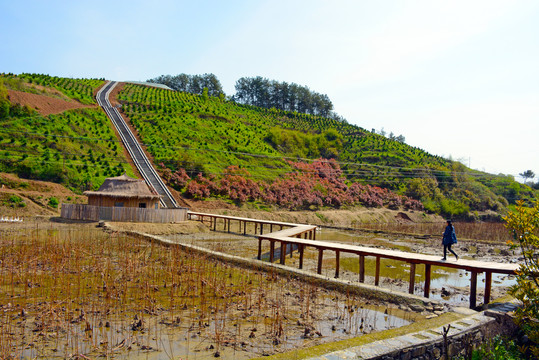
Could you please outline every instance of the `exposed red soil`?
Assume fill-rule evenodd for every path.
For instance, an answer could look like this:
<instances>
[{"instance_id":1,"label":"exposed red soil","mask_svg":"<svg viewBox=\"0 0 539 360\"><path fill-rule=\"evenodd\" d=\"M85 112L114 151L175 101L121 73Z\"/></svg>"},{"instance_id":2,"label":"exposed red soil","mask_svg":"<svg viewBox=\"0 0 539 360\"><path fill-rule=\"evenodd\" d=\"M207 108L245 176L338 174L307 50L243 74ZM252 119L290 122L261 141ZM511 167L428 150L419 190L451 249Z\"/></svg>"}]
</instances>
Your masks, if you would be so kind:
<instances>
[{"instance_id":1,"label":"exposed red soil","mask_svg":"<svg viewBox=\"0 0 539 360\"><path fill-rule=\"evenodd\" d=\"M11 103L18 104L22 106L26 105L33 109L34 109L44 116L52 114L57 114L68 110L80 108L95 108L97 105L87 105L74 101L69 101L64 99L43 95L28 93L15 90L8 90L8 97Z\"/></svg>"}]
</instances>

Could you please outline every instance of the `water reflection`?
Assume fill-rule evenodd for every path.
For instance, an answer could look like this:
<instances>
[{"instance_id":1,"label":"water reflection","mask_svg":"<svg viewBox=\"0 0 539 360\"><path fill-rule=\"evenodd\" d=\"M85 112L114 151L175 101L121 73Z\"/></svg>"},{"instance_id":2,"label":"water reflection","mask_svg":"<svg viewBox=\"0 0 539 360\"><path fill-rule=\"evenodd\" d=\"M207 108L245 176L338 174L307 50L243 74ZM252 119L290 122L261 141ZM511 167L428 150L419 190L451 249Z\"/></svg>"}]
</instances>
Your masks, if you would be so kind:
<instances>
[{"instance_id":1,"label":"water reflection","mask_svg":"<svg viewBox=\"0 0 539 360\"><path fill-rule=\"evenodd\" d=\"M431 299L445 302L451 304L461 304L469 301L467 297L469 292L471 273L460 269L433 266L431 274ZM371 246L388 248L403 251L412 251L413 244L395 240L379 234L364 234L348 231L327 229L323 228L317 233L317 239L328 241L334 241L364 246ZM390 283L387 279L409 282L410 265L405 262L388 259L381 259L380 272L381 278ZM503 274L492 274L492 287L509 287L516 283L515 277ZM341 267L346 270L358 273L360 268L356 257L341 258ZM425 278L423 265L416 268L416 294L422 293ZM366 276L374 277L375 267L375 257L366 257L365 262ZM478 290L484 289L485 273L479 273L477 278L478 284ZM421 290L417 289L420 285Z\"/></svg>"}]
</instances>

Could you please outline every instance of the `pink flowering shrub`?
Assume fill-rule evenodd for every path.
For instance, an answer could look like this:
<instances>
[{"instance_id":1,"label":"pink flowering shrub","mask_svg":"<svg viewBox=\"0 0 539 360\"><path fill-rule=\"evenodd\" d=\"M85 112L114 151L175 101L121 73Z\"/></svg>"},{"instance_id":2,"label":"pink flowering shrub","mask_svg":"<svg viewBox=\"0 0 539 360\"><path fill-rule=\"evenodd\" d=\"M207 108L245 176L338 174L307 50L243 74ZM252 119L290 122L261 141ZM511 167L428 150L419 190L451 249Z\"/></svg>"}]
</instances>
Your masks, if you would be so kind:
<instances>
[{"instance_id":1,"label":"pink flowering shrub","mask_svg":"<svg viewBox=\"0 0 539 360\"><path fill-rule=\"evenodd\" d=\"M262 201L292 210L309 209L323 207L338 208L342 206L360 204L366 207L388 207L392 209L399 209L424 210L421 202L379 187L353 183L347 186L345 177L338 163L334 160L319 159L310 163L300 162L289 162L296 170L290 172L268 184L252 180L249 173L244 169L234 166L227 167L221 179L217 181L213 178L205 178L201 173L191 181L183 169L172 174L164 172L168 177L168 181L179 185L187 183L185 194L194 198L203 199L212 196L223 196L240 203L248 201Z\"/></svg>"},{"instance_id":2,"label":"pink flowering shrub","mask_svg":"<svg viewBox=\"0 0 539 360\"><path fill-rule=\"evenodd\" d=\"M250 176L249 172L236 166L230 166L226 168L224 176L220 181L219 190L219 194L226 196L231 199L240 202L252 201L260 199L262 194L260 190L260 185L255 181L249 178Z\"/></svg>"},{"instance_id":3,"label":"pink flowering shrub","mask_svg":"<svg viewBox=\"0 0 539 360\"><path fill-rule=\"evenodd\" d=\"M161 175L165 182L169 184L169 185L177 190L182 190L187 184L191 180L187 173L186 173L185 169L181 168L177 171L173 172L162 163L158 164L162 168Z\"/></svg>"},{"instance_id":4,"label":"pink flowering shrub","mask_svg":"<svg viewBox=\"0 0 539 360\"><path fill-rule=\"evenodd\" d=\"M196 199L202 199L206 198L215 193L216 187L217 189L215 182L211 179L205 178L200 172L197 176L188 183L185 193L186 195Z\"/></svg>"}]
</instances>

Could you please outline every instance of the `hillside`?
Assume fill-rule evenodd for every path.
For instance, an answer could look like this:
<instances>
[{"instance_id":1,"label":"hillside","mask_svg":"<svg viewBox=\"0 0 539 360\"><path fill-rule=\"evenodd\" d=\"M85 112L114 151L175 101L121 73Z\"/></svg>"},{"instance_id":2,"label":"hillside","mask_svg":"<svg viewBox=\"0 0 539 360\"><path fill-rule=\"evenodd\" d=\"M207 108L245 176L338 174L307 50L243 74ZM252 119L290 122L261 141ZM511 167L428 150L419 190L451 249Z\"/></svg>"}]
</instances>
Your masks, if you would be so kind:
<instances>
[{"instance_id":1,"label":"hillside","mask_svg":"<svg viewBox=\"0 0 539 360\"><path fill-rule=\"evenodd\" d=\"M120 175L125 172L133 177L135 173L116 135L115 130L103 111L95 104L94 95L98 87L105 83L101 80L71 79L25 74L17 76L3 74L0 78L7 90L5 95L9 104L9 114L1 119L0 138L0 172L14 173L23 178L50 181L62 184L79 193L88 189L94 189L102 183L106 177Z\"/></svg>"},{"instance_id":2,"label":"hillside","mask_svg":"<svg viewBox=\"0 0 539 360\"><path fill-rule=\"evenodd\" d=\"M47 216L54 216L58 214L59 210L59 206L62 202L75 203L84 203L87 201L85 196L81 196L76 194L59 184L41 181L22 179L13 174L0 173L0 209L2 217L24 217L40 215Z\"/></svg>"},{"instance_id":3,"label":"hillside","mask_svg":"<svg viewBox=\"0 0 539 360\"><path fill-rule=\"evenodd\" d=\"M338 119L239 104L220 96L198 95L125 83L115 91L113 102L119 104L147 151L170 186L183 196L197 200L216 198L239 205L247 202L256 208L275 206L292 210L348 207L355 206L425 209L445 216L473 218L476 212L502 212L518 199L528 199L537 195L530 187L518 183L508 176L496 176L471 170L459 163L444 159ZM3 125L0 131L0 171L17 174L25 178L55 181L79 193L87 189L95 189L105 178L126 172L132 176L136 173L117 138L115 131L102 111L95 106L94 94L105 81L96 79L69 79L32 74L12 75L3 73L0 77L5 87L3 104L8 104L7 116L0 116ZM52 109L46 109L44 104L50 104Z\"/></svg>"},{"instance_id":4,"label":"hillside","mask_svg":"<svg viewBox=\"0 0 539 360\"><path fill-rule=\"evenodd\" d=\"M420 149L384 137L343 121L310 115L238 104L221 98L127 84L118 94L121 110L130 120L155 160L173 173L177 180L173 186L191 196L198 195L186 185L190 178L203 174L205 178L199 181L201 187L212 188L211 179L229 175L224 169L232 164L242 169L241 177L270 186L273 182L291 171L313 173L313 169L295 165L299 162L308 162L320 158L336 160L332 175L345 177L347 186L355 184L378 186L421 201L427 210L455 217L468 217L474 212L504 212L506 207L518 200L536 196L532 189L515 181L510 177L493 175L471 170L459 163L431 155ZM217 188L212 194L220 194Z\"/></svg>"}]
</instances>

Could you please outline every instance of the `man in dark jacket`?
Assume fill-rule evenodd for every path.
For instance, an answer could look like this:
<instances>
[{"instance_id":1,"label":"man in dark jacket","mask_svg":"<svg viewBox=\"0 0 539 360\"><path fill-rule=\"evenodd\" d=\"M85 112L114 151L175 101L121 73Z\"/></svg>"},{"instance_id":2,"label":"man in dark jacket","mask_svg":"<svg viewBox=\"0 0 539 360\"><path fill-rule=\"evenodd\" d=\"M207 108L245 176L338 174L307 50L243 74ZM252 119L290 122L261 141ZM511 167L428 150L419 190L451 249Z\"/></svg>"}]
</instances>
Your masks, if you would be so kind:
<instances>
[{"instance_id":1,"label":"man in dark jacket","mask_svg":"<svg viewBox=\"0 0 539 360\"><path fill-rule=\"evenodd\" d=\"M458 256L451 248L452 245L457 243L457 240L454 228L451 221L447 219L447 225L444 232L443 236L442 243L444 247L444 256L442 259L444 262L446 259L446 255L448 249L456 258L456 260L458 260Z\"/></svg>"}]
</instances>

